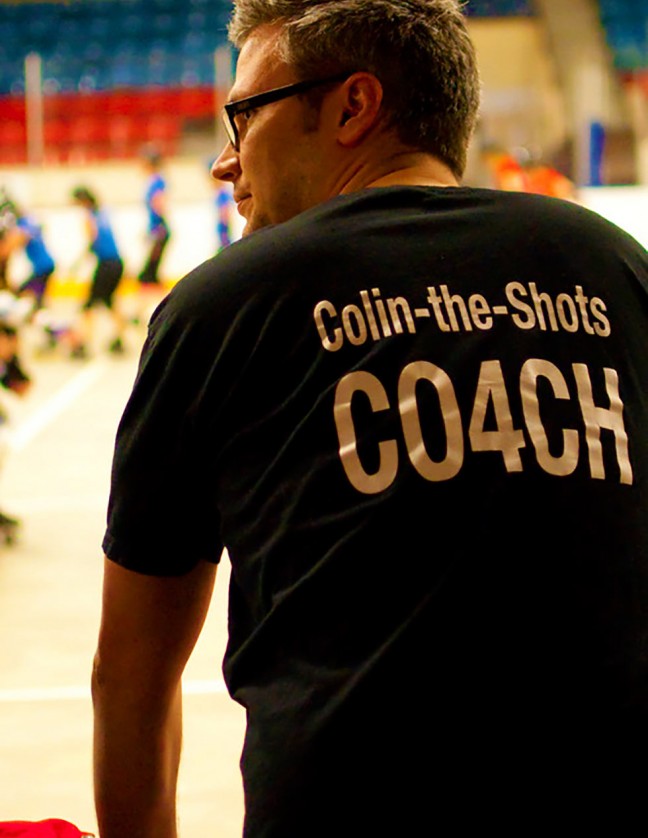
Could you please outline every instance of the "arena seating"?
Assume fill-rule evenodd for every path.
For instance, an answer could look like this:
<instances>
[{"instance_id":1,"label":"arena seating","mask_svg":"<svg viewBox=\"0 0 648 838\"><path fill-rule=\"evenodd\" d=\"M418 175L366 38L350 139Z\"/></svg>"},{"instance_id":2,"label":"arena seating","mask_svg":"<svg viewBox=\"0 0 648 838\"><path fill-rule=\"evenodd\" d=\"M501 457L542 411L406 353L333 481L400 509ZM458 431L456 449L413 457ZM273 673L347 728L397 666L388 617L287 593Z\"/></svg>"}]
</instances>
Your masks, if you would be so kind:
<instances>
[{"instance_id":1,"label":"arena seating","mask_svg":"<svg viewBox=\"0 0 648 838\"><path fill-rule=\"evenodd\" d=\"M468 16L485 17L533 16L535 13L534 5L532 0L468 0L466 11Z\"/></svg>"},{"instance_id":2,"label":"arena seating","mask_svg":"<svg viewBox=\"0 0 648 838\"><path fill-rule=\"evenodd\" d=\"M187 124L212 121L220 104L215 90L214 51L226 41L226 23L230 3L207 0L74 0L69 3L0 4L0 164L26 162L24 82L24 58L31 52L41 56L44 99L45 162L86 161L135 156L145 142L154 142L164 154L175 154Z\"/></svg>"},{"instance_id":3,"label":"arena seating","mask_svg":"<svg viewBox=\"0 0 648 838\"><path fill-rule=\"evenodd\" d=\"M135 156L144 142L154 141L165 155L176 153L187 125L201 120L208 125L220 106L214 78L214 51L226 42L226 25L231 6L230 0L79 0L19 3L10 1L0 4L0 164L26 162L26 148L24 59L30 53L41 55L44 98L45 162L87 161ZM532 15L533 0L469 0L466 10L472 16Z\"/></svg>"},{"instance_id":4,"label":"arena seating","mask_svg":"<svg viewBox=\"0 0 648 838\"><path fill-rule=\"evenodd\" d=\"M616 67L623 72L648 71L648 5L645 0L600 0L600 10L601 18L614 59Z\"/></svg>"}]
</instances>

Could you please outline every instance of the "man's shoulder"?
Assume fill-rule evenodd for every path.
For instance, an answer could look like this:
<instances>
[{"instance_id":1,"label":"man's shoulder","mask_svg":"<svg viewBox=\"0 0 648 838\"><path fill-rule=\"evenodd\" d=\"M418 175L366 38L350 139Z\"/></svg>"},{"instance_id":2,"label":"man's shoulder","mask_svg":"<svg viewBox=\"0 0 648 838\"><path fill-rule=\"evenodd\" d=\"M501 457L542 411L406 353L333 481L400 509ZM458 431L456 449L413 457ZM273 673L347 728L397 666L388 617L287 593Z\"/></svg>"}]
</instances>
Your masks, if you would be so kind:
<instances>
[{"instance_id":1,"label":"man's shoulder","mask_svg":"<svg viewBox=\"0 0 648 838\"><path fill-rule=\"evenodd\" d=\"M560 222L570 224L586 233L590 231L630 238L628 234L599 213L576 201L532 193L476 189L471 191L482 200L500 208L503 213L508 215L522 225L528 224L531 218L534 222L544 221L550 225Z\"/></svg>"},{"instance_id":2,"label":"man's shoulder","mask_svg":"<svg viewBox=\"0 0 648 838\"><path fill-rule=\"evenodd\" d=\"M550 225L565 223L586 233L590 231L630 239L628 234L602 215L576 201L525 192L512 192L463 186L438 187L416 186L391 186L378 188L370 188L335 198L302 213L281 226L290 236L317 241L330 234L337 236L352 235L366 226L373 227L373 220L397 222L399 213L418 213L427 216L431 226L447 210L453 214L450 220L463 219L464 224L482 225L484 214L495 224L526 227L529 223Z\"/></svg>"},{"instance_id":3,"label":"man's shoulder","mask_svg":"<svg viewBox=\"0 0 648 838\"><path fill-rule=\"evenodd\" d=\"M465 250L473 242L480 248L485 240L508 241L523 255L548 247L568 244L591 251L592 256L599 252L631 254L642 262L647 253L635 239L595 212L572 202L533 194L466 188L393 187L372 189L338 197L310 209L281 224L259 230L231 244L216 256L196 268L176 286L177 301L204 310L220 307L229 308L295 293L318 277L331 280L331 271L348 273L380 258L381 248L409 254L413 240L424 240L427 252L437 247ZM501 259L506 260L506 251L498 251Z\"/></svg>"}]
</instances>

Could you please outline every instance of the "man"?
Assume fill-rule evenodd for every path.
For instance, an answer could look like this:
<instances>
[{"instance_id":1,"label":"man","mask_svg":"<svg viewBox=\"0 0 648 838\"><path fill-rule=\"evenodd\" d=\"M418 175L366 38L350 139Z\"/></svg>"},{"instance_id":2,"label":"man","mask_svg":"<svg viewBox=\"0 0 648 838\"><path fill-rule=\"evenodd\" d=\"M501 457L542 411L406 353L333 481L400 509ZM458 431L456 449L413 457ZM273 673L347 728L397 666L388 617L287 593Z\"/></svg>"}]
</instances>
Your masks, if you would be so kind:
<instances>
[{"instance_id":1,"label":"man","mask_svg":"<svg viewBox=\"0 0 648 838\"><path fill-rule=\"evenodd\" d=\"M493 826L524 835L528 822L594 813L599 790L643 760L647 715L648 543L647 488L648 263L645 251L627 235L579 207L532 196L458 187L478 103L474 54L455 0L238 0L229 34L241 53L227 111L230 142L214 165L214 176L232 183L247 235L180 283L154 315L134 390L118 431L107 535L103 616L94 674L96 797L102 836L175 836L175 784L180 748L180 675L202 626L222 546L231 557L230 634L224 669L229 692L248 711L243 760L247 838L455 834Z\"/></svg>"}]
</instances>

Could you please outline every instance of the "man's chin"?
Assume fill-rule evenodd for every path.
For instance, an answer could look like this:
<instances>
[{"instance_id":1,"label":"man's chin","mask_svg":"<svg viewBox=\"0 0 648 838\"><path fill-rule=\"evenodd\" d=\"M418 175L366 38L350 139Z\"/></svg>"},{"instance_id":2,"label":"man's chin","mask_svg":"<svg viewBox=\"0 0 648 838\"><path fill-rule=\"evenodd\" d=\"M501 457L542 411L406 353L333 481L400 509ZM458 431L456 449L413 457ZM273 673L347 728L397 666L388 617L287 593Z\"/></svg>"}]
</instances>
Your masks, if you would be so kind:
<instances>
[{"instance_id":1,"label":"man's chin","mask_svg":"<svg viewBox=\"0 0 648 838\"><path fill-rule=\"evenodd\" d=\"M246 223L242 232L242 237L244 237L263 228L270 226L272 222L267 219L256 217L253 215L246 219Z\"/></svg>"}]
</instances>

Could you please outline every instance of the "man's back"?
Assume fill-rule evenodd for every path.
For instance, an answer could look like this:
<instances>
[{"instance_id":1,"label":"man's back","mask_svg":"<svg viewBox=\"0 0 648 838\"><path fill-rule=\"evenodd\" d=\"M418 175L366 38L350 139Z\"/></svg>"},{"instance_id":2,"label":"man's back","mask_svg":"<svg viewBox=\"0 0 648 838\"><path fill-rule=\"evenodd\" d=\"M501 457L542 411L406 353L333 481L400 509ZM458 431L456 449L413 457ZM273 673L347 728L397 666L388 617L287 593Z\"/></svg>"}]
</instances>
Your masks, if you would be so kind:
<instances>
[{"instance_id":1,"label":"man's back","mask_svg":"<svg viewBox=\"0 0 648 838\"><path fill-rule=\"evenodd\" d=\"M142 366L142 381L170 362L162 391L145 405L136 395L126 414L116 461L138 464L128 431L149 411L168 415L162 434L182 440L181 450L156 451L156 470L183 475L177 489L184 532L165 531L149 551L158 555L161 574L186 538L187 514L194 523L185 552L188 564L223 541L232 561L229 646L224 666L229 690L249 711L243 763L249 835L329 835L347 805L353 806L355 835L380 823L419 822L432 809L481 793L492 802L502 788L556 801L587 774L595 779L641 750L647 724L646 643L648 633L647 396L648 261L638 244L581 208L527 196L470 190L395 187L343 196L236 244L178 285L151 326L152 353ZM144 467L113 507L106 552L137 571L122 547L131 497L139 497L152 471ZM147 485L149 508L137 510L143 532L158 511L157 486Z\"/></svg>"}]
</instances>

